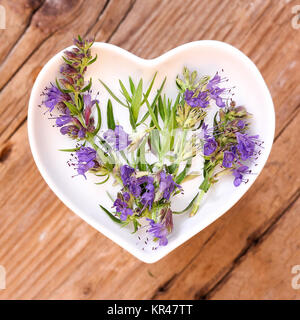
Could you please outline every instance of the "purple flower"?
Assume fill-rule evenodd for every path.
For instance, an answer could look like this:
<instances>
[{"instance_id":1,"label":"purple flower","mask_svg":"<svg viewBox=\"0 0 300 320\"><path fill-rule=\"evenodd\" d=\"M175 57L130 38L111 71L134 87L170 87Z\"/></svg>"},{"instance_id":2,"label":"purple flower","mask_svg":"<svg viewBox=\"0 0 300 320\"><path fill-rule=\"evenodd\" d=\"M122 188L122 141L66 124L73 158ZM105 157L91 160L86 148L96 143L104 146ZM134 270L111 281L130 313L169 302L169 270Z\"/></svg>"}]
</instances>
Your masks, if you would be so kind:
<instances>
[{"instance_id":1,"label":"purple flower","mask_svg":"<svg viewBox=\"0 0 300 320\"><path fill-rule=\"evenodd\" d=\"M129 140L129 135L124 131L122 126L118 125L117 124L114 130L111 129L107 130L104 134L104 139L108 142L113 144L114 149L120 151L125 149L131 142L130 138Z\"/></svg>"},{"instance_id":2,"label":"purple flower","mask_svg":"<svg viewBox=\"0 0 300 320\"><path fill-rule=\"evenodd\" d=\"M55 86L51 83L51 86L46 88L44 93L46 96L46 100L44 101L43 102L50 112L52 112L55 106L64 101L68 101L71 99L69 95L65 93L63 93Z\"/></svg>"},{"instance_id":3,"label":"purple flower","mask_svg":"<svg viewBox=\"0 0 300 320\"><path fill-rule=\"evenodd\" d=\"M205 156L208 156L213 153L216 149L218 145L218 144L215 140L214 138L210 138L206 140L206 142L203 147L203 152Z\"/></svg>"},{"instance_id":4,"label":"purple flower","mask_svg":"<svg viewBox=\"0 0 300 320\"><path fill-rule=\"evenodd\" d=\"M206 91L202 92L200 91L197 97L194 97L195 92L187 89L185 92L185 100L188 105L193 108L198 107L202 108L206 108L209 104L208 98L208 94Z\"/></svg>"},{"instance_id":5,"label":"purple flower","mask_svg":"<svg viewBox=\"0 0 300 320\"><path fill-rule=\"evenodd\" d=\"M213 78L209 80L208 84L207 85L207 89L210 91L214 89L221 81L221 77L218 75L218 71Z\"/></svg>"},{"instance_id":6,"label":"purple flower","mask_svg":"<svg viewBox=\"0 0 300 320\"><path fill-rule=\"evenodd\" d=\"M128 165L124 165L120 167L120 173L122 181L124 186L128 186L130 184L130 180L131 176L134 172L135 170L129 166Z\"/></svg>"},{"instance_id":7,"label":"purple flower","mask_svg":"<svg viewBox=\"0 0 300 320\"><path fill-rule=\"evenodd\" d=\"M118 197L115 201L113 206L116 207L116 211L120 213L120 218L123 222L124 221L126 220L128 215L132 215L133 213L132 209L129 208L127 202L123 201L119 198ZM124 198L124 193L123 196ZM125 198L124 199L125 201Z\"/></svg>"},{"instance_id":8,"label":"purple flower","mask_svg":"<svg viewBox=\"0 0 300 320\"><path fill-rule=\"evenodd\" d=\"M74 138L77 138L78 136L79 128L75 125L70 125L66 126L62 126L60 130L61 134L66 135L67 133L70 137Z\"/></svg>"},{"instance_id":9,"label":"purple flower","mask_svg":"<svg viewBox=\"0 0 300 320\"><path fill-rule=\"evenodd\" d=\"M98 104L98 100L92 100L90 94L87 94L83 96L84 108L84 109L83 113L86 125L89 126L91 117L91 113L93 105L97 102Z\"/></svg>"},{"instance_id":10,"label":"purple flower","mask_svg":"<svg viewBox=\"0 0 300 320\"><path fill-rule=\"evenodd\" d=\"M168 231L165 225L161 223L155 223L155 221L151 219L147 218L147 219L150 223L150 227L148 230L149 233L152 233L155 238L159 239L159 245L162 246L166 246L168 243L167 234L168 236Z\"/></svg>"},{"instance_id":11,"label":"purple flower","mask_svg":"<svg viewBox=\"0 0 300 320\"><path fill-rule=\"evenodd\" d=\"M59 127L61 127L71 122L72 122L73 119L68 108L65 108L64 112L66 113L60 116L56 119L56 125Z\"/></svg>"},{"instance_id":12,"label":"purple flower","mask_svg":"<svg viewBox=\"0 0 300 320\"><path fill-rule=\"evenodd\" d=\"M181 188L181 186L180 186L174 182L172 175L168 174L168 176L165 171L161 171L160 174L159 193L162 194L163 198L164 198L167 200L169 200L172 193L175 189L175 187Z\"/></svg>"},{"instance_id":13,"label":"purple flower","mask_svg":"<svg viewBox=\"0 0 300 320\"><path fill-rule=\"evenodd\" d=\"M258 135L252 136L251 136L237 132L236 134L237 142L237 148L240 154L241 159L244 161L252 157L255 151L256 141L257 140L259 136Z\"/></svg>"},{"instance_id":14,"label":"purple flower","mask_svg":"<svg viewBox=\"0 0 300 320\"><path fill-rule=\"evenodd\" d=\"M244 129L246 125L245 122L246 121L240 120L239 120L237 124L237 125L239 128L240 129Z\"/></svg>"},{"instance_id":15,"label":"purple flower","mask_svg":"<svg viewBox=\"0 0 300 320\"><path fill-rule=\"evenodd\" d=\"M141 203L142 203L144 207L142 210L144 210L147 206L151 211L152 206L155 196L155 189L154 184L153 186L154 181L153 177L149 176L144 176L137 179L137 181L138 185L142 188Z\"/></svg>"},{"instance_id":16,"label":"purple flower","mask_svg":"<svg viewBox=\"0 0 300 320\"><path fill-rule=\"evenodd\" d=\"M244 165L239 167L238 168L233 170L233 174L235 178L234 181L234 186L237 187L243 182L243 175L251 172L247 169L249 169L249 167Z\"/></svg>"},{"instance_id":17,"label":"purple flower","mask_svg":"<svg viewBox=\"0 0 300 320\"><path fill-rule=\"evenodd\" d=\"M124 192L123 195L123 197L125 201L129 201L130 199L130 194L128 192Z\"/></svg>"},{"instance_id":18,"label":"purple flower","mask_svg":"<svg viewBox=\"0 0 300 320\"><path fill-rule=\"evenodd\" d=\"M222 163L223 167L227 168L231 168L232 166L233 160L234 162L235 157L234 153L230 151L225 151L224 154L223 161Z\"/></svg>"},{"instance_id":19,"label":"purple flower","mask_svg":"<svg viewBox=\"0 0 300 320\"><path fill-rule=\"evenodd\" d=\"M86 179L85 173L91 169L97 166L96 154L96 150L90 147L81 147L76 153L78 160L78 164L77 171L79 175L83 175Z\"/></svg>"},{"instance_id":20,"label":"purple flower","mask_svg":"<svg viewBox=\"0 0 300 320\"><path fill-rule=\"evenodd\" d=\"M224 88L221 89L217 87L213 89L210 92L210 94L211 98L215 100L216 101L216 105L221 108L225 107L225 103L224 102L220 96L225 90Z\"/></svg>"},{"instance_id":21,"label":"purple flower","mask_svg":"<svg viewBox=\"0 0 300 320\"><path fill-rule=\"evenodd\" d=\"M130 179L129 190L131 194L135 197L139 197L142 191L142 190L139 184L137 179L135 177Z\"/></svg>"},{"instance_id":22,"label":"purple flower","mask_svg":"<svg viewBox=\"0 0 300 320\"><path fill-rule=\"evenodd\" d=\"M214 99L218 107L222 108L225 107L225 104L221 96L220 95L226 90L223 88L219 88L218 86L221 82L221 77L220 77L217 72L214 77L210 80L209 81L206 87L209 92L211 98Z\"/></svg>"}]
</instances>

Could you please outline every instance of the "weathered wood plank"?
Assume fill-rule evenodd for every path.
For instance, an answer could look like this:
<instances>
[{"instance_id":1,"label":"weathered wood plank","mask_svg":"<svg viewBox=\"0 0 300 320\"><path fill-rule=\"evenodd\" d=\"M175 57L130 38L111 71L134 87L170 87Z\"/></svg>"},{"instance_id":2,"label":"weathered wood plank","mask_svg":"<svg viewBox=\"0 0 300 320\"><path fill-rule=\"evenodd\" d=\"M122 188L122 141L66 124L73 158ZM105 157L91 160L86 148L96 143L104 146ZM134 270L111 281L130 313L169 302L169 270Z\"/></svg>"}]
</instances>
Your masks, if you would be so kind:
<instances>
[{"instance_id":1,"label":"weathered wood plank","mask_svg":"<svg viewBox=\"0 0 300 320\"><path fill-rule=\"evenodd\" d=\"M300 223L299 219L300 205L299 196L297 201L291 205L280 221L274 225L272 230L269 231L266 239L263 238L251 251L239 266L235 267L233 271L222 283L223 284L210 294L210 298L215 299L285 299L300 300L300 291L292 287L292 279L297 275L291 272L294 265L299 265L300 257L300 253L299 249L300 245L299 233Z\"/></svg>"},{"instance_id":2,"label":"weathered wood plank","mask_svg":"<svg viewBox=\"0 0 300 320\"><path fill-rule=\"evenodd\" d=\"M0 4L5 8L6 14L6 29L0 31L0 39L1 43L0 52L0 63L1 65L6 58L14 46L15 47L30 23L32 16L37 9L43 4L44 0L21 0L17 1L3 0Z\"/></svg>"}]
</instances>

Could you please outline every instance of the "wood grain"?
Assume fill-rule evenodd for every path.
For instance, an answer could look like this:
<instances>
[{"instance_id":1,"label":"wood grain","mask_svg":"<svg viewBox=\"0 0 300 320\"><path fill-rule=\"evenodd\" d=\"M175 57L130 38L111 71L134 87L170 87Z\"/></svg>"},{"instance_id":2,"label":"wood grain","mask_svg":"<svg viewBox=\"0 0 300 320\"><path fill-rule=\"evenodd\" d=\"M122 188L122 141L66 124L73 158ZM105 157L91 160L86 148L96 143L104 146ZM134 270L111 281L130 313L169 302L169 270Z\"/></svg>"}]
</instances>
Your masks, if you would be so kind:
<instances>
[{"instance_id":1,"label":"wood grain","mask_svg":"<svg viewBox=\"0 0 300 320\"><path fill-rule=\"evenodd\" d=\"M0 185L0 262L7 270L7 289L0 291L0 299L237 299L300 299L300 292L291 288L291 267L299 262L297 230L299 226L299 152L300 60L300 31L292 28L291 22L292 16L291 9L298 1L270 0L214 0L210 1L194 0L185 1L177 0L123 0L83 1L62 0L52 1L23 0L19 1L3 1L8 17L6 30L0 30L0 39L3 44L0 49ZM259 67L270 89L276 109L276 137L269 161L262 173L246 195L227 213L207 228L157 263L148 265L139 261L89 226L63 205L46 185L36 168L31 155L27 139L26 117L29 94L37 74L50 57L70 44L70 38L78 33L96 36L96 41L108 41L145 58L153 58L185 42L202 39L214 39L228 42L246 53Z\"/></svg>"}]
</instances>

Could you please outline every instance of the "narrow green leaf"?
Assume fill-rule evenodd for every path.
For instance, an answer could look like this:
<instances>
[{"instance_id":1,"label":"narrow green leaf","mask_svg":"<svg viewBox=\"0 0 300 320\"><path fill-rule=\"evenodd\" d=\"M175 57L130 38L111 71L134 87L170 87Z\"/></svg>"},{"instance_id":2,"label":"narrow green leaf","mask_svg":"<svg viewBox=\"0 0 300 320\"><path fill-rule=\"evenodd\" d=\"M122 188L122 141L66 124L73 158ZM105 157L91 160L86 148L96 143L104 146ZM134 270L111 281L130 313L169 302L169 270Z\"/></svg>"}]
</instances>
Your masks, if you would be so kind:
<instances>
[{"instance_id":1,"label":"narrow green leaf","mask_svg":"<svg viewBox=\"0 0 300 320\"><path fill-rule=\"evenodd\" d=\"M59 151L66 152L74 152L80 149L81 147L80 145L80 147L69 149L59 149Z\"/></svg>"},{"instance_id":2,"label":"narrow green leaf","mask_svg":"<svg viewBox=\"0 0 300 320\"><path fill-rule=\"evenodd\" d=\"M152 89L157 73L156 71L149 86L144 97L144 99L141 104L142 106L145 102L147 98L148 100L148 97Z\"/></svg>"},{"instance_id":3,"label":"narrow green leaf","mask_svg":"<svg viewBox=\"0 0 300 320\"><path fill-rule=\"evenodd\" d=\"M80 113L79 112L77 108L71 103L67 101L64 101L64 102L70 111L72 115L76 115Z\"/></svg>"},{"instance_id":4,"label":"narrow green leaf","mask_svg":"<svg viewBox=\"0 0 300 320\"><path fill-rule=\"evenodd\" d=\"M148 101L147 99L146 102L146 103L148 110L149 113L153 122L157 129L161 131L161 129L158 123L158 121L156 116L153 110Z\"/></svg>"},{"instance_id":5,"label":"narrow green leaf","mask_svg":"<svg viewBox=\"0 0 300 320\"><path fill-rule=\"evenodd\" d=\"M132 98L131 107L132 112L134 121L135 121L136 124L138 118L139 112L141 106L141 102L143 93L143 81L144 80L140 79L138 86Z\"/></svg>"},{"instance_id":6,"label":"narrow green leaf","mask_svg":"<svg viewBox=\"0 0 300 320\"><path fill-rule=\"evenodd\" d=\"M190 209L192 207L193 203L197 197L199 193L197 193L193 199L191 201L186 208L181 211L173 211L173 214L180 214L184 213Z\"/></svg>"},{"instance_id":7,"label":"narrow green leaf","mask_svg":"<svg viewBox=\"0 0 300 320\"><path fill-rule=\"evenodd\" d=\"M131 103L132 100L129 94L121 80L119 80L119 83L122 90L122 92L124 96L129 103Z\"/></svg>"},{"instance_id":8,"label":"narrow green leaf","mask_svg":"<svg viewBox=\"0 0 300 320\"><path fill-rule=\"evenodd\" d=\"M143 117L136 125L137 126L141 125L149 116L150 115L148 111L147 111Z\"/></svg>"},{"instance_id":9,"label":"narrow green leaf","mask_svg":"<svg viewBox=\"0 0 300 320\"><path fill-rule=\"evenodd\" d=\"M107 178L101 182L97 183L94 184L99 185L103 184L108 181L109 177L109 175L107 175Z\"/></svg>"},{"instance_id":10,"label":"narrow green leaf","mask_svg":"<svg viewBox=\"0 0 300 320\"><path fill-rule=\"evenodd\" d=\"M133 129L135 130L136 128L136 124L134 120L133 114L131 109L129 109L129 117L130 123Z\"/></svg>"},{"instance_id":11,"label":"narrow green leaf","mask_svg":"<svg viewBox=\"0 0 300 320\"><path fill-rule=\"evenodd\" d=\"M133 96L135 92L135 86L131 77L129 76L130 89L132 94Z\"/></svg>"},{"instance_id":12,"label":"narrow green leaf","mask_svg":"<svg viewBox=\"0 0 300 320\"><path fill-rule=\"evenodd\" d=\"M89 61L87 65L91 65L92 64L96 61L98 56L97 57L97 53L96 55L93 59Z\"/></svg>"},{"instance_id":13,"label":"narrow green leaf","mask_svg":"<svg viewBox=\"0 0 300 320\"><path fill-rule=\"evenodd\" d=\"M95 136L98 133L101 127L102 122L101 111L98 103L96 100L97 116L97 126L94 132L93 133Z\"/></svg>"},{"instance_id":14,"label":"narrow green leaf","mask_svg":"<svg viewBox=\"0 0 300 320\"><path fill-rule=\"evenodd\" d=\"M92 85L92 78L90 78L88 85L84 87L81 91L82 92L84 92L89 91Z\"/></svg>"},{"instance_id":15,"label":"narrow green leaf","mask_svg":"<svg viewBox=\"0 0 300 320\"><path fill-rule=\"evenodd\" d=\"M135 219L133 220L134 232L133 230L132 234L136 233L136 231L137 231L139 226L141 226L139 222Z\"/></svg>"},{"instance_id":16,"label":"narrow green leaf","mask_svg":"<svg viewBox=\"0 0 300 320\"><path fill-rule=\"evenodd\" d=\"M125 107L128 108L129 108L128 105L127 105L120 100L109 88L104 82L99 79L99 80L108 92L112 97L114 99L120 104Z\"/></svg>"},{"instance_id":17,"label":"narrow green leaf","mask_svg":"<svg viewBox=\"0 0 300 320\"><path fill-rule=\"evenodd\" d=\"M123 221L122 221L116 217L105 208L101 205L99 205L101 208L108 216L111 220L119 224L123 224Z\"/></svg>"},{"instance_id":18,"label":"narrow green leaf","mask_svg":"<svg viewBox=\"0 0 300 320\"><path fill-rule=\"evenodd\" d=\"M115 128L115 123L113 111L111 100L109 98L107 105L107 124L108 128L114 130Z\"/></svg>"},{"instance_id":19,"label":"narrow green leaf","mask_svg":"<svg viewBox=\"0 0 300 320\"><path fill-rule=\"evenodd\" d=\"M62 57L62 58L65 62L66 63L70 65L72 65L72 61L71 61L67 59L63 56Z\"/></svg>"},{"instance_id":20,"label":"narrow green leaf","mask_svg":"<svg viewBox=\"0 0 300 320\"><path fill-rule=\"evenodd\" d=\"M192 159L188 160L186 164L184 169L182 171L176 178L176 180L175 180L177 184L180 184L182 181L186 176L188 172L191 167L192 163Z\"/></svg>"},{"instance_id":21,"label":"narrow green leaf","mask_svg":"<svg viewBox=\"0 0 300 320\"><path fill-rule=\"evenodd\" d=\"M158 101L158 109L160 116L163 121L165 120L165 114L164 110L163 103L161 96L159 96Z\"/></svg>"}]
</instances>

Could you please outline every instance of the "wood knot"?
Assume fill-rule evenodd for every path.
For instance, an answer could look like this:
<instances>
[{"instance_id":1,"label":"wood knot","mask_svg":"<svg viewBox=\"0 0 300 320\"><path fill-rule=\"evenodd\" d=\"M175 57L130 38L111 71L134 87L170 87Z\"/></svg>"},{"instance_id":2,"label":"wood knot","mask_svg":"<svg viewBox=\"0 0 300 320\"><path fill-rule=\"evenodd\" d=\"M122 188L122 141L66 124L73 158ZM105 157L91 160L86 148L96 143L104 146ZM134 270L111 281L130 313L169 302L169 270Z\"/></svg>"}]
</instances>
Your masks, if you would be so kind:
<instances>
[{"instance_id":1,"label":"wood knot","mask_svg":"<svg viewBox=\"0 0 300 320\"><path fill-rule=\"evenodd\" d=\"M7 160L12 150L12 145L10 144L8 144L2 148L0 152L0 163L2 163L6 160Z\"/></svg>"}]
</instances>

